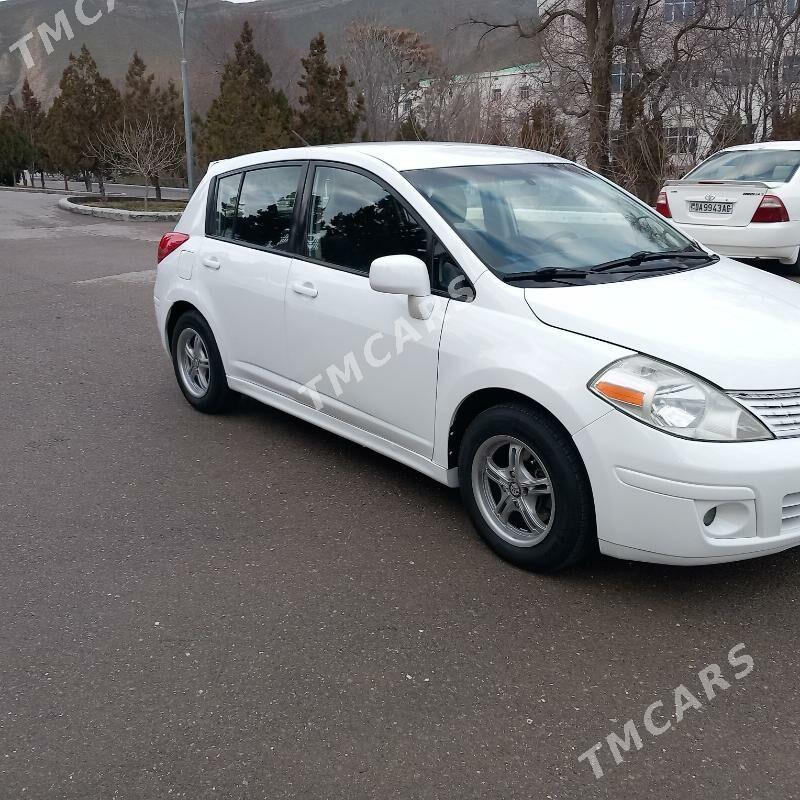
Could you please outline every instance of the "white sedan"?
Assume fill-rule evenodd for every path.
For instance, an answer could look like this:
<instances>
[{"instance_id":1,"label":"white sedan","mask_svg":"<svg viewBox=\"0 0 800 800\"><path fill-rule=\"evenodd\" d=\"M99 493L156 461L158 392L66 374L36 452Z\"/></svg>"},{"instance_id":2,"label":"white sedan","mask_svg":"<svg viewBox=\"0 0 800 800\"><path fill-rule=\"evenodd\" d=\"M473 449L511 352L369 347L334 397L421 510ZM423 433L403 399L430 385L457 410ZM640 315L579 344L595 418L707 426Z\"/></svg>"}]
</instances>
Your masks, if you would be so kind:
<instances>
[{"instance_id":1,"label":"white sedan","mask_svg":"<svg viewBox=\"0 0 800 800\"><path fill-rule=\"evenodd\" d=\"M435 143L393 143L278 150L213 163L178 224L160 243L154 298L158 330L185 399L200 412L220 413L241 393L384 454L460 492L479 535L501 556L525 568L557 571L596 550L621 558L695 565L753 557L800 545L800 363L795 345L800 331L800 286L710 253L634 197L579 165L530 150ZM297 536L303 536L303 512L298 507Z\"/></svg>"},{"instance_id":2,"label":"white sedan","mask_svg":"<svg viewBox=\"0 0 800 800\"><path fill-rule=\"evenodd\" d=\"M790 274L800 276L800 142L786 141L752 144L728 148L711 156L680 180L667 182L659 195L656 208L664 216L672 219L689 235L716 252L733 258L777 260L787 266Z\"/></svg>"}]
</instances>

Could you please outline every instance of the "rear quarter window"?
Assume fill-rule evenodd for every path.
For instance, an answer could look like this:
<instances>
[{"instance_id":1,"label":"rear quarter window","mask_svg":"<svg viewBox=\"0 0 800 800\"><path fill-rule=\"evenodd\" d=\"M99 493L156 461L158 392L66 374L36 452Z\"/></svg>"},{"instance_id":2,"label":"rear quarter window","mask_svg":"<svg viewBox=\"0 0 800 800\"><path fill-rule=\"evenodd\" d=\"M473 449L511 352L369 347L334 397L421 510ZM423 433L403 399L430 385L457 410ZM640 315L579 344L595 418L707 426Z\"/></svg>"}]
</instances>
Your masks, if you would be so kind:
<instances>
[{"instance_id":1,"label":"rear quarter window","mask_svg":"<svg viewBox=\"0 0 800 800\"><path fill-rule=\"evenodd\" d=\"M209 235L224 238L232 238L233 236L242 173L235 173L221 178L216 181L212 212L207 231Z\"/></svg>"}]
</instances>

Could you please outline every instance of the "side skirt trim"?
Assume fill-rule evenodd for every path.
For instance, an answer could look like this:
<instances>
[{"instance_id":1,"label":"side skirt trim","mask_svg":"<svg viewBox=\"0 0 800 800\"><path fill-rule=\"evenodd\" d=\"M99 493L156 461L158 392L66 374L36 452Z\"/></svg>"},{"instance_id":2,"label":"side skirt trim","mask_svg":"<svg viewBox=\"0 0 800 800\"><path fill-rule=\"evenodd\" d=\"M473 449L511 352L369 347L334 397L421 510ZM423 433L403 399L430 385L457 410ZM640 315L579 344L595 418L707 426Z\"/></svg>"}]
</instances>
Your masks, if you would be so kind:
<instances>
[{"instance_id":1,"label":"side skirt trim","mask_svg":"<svg viewBox=\"0 0 800 800\"><path fill-rule=\"evenodd\" d=\"M395 460L453 489L458 486L458 468L447 469L424 457L374 434L335 418L326 415L287 396L239 378L227 376L228 385L234 390L291 415L304 420Z\"/></svg>"}]
</instances>

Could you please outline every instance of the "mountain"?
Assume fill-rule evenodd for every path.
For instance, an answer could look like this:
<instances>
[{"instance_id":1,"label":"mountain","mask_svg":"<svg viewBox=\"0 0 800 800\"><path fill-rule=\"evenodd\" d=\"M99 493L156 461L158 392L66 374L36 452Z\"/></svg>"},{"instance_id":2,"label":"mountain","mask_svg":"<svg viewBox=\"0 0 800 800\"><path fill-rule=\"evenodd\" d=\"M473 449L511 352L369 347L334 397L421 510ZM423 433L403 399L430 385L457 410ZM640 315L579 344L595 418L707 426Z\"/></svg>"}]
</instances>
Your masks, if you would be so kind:
<instances>
[{"instance_id":1,"label":"mountain","mask_svg":"<svg viewBox=\"0 0 800 800\"><path fill-rule=\"evenodd\" d=\"M221 66L247 19L254 27L257 43L273 70L275 83L294 96L302 58L310 40L319 30L325 34L334 57L340 56L348 23L368 19L395 26L412 28L423 34L447 63L459 71L493 68L531 61L529 46L509 31L498 32L479 42L481 29L464 24L471 13L493 20L508 21L535 9L535 0L259 0L247 3L233 3L222 0L189 0L187 44L194 109L204 112L217 90ZM120 86L133 51L137 50L159 81L179 78L179 54L176 18L171 0L85 0L82 7L85 20L103 12L92 25L84 26L77 20L74 2L61 0L1 0L0 5L0 98L19 89L26 75L37 93L47 105L58 91L58 83L71 51L76 53L85 42L104 73ZM36 28L44 23L55 29L55 17L63 8L75 37L52 43L52 53L46 53ZM8 49L29 32L35 34L28 42L34 65L28 70L19 52Z\"/></svg>"}]
</instances>

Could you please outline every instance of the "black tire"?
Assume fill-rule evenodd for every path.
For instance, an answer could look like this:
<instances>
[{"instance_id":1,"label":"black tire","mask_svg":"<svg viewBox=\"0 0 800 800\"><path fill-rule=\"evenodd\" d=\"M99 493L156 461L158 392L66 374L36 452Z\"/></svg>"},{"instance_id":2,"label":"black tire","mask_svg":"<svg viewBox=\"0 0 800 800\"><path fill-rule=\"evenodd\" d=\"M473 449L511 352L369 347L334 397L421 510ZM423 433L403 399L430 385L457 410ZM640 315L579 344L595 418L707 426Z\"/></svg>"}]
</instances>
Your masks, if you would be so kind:
<instances>
[{"instance_id":1,"label":"black tire","mask_svg":"<svg viewBox=\"0 0 800 800\"><path fill-rule=\"evenodd\" d=\"M502 558L521 568L538 572L557 572L597 552L597 538L593 498L589 481L582 459L568 434L548 415L535 407L522 404L510 403L491 408L478 415L468 427L462 440L459 457L459 476L462 498L473 523L483 539ZM511 437L530 449L549 477L552 488L552 498L546 499L545 516L551 501L549 529L541 542L527 546L512 543L498 534L484 515L487 503L480 501L481 486L475 486L473 463L479 452L484 453L496 437ZM502 519L494 522L502 527Z\"/></svg>"},{"instance_id":2,"label":"black tire","mask_svg":"<svg viewBox=\"0 0 800 800\"><path fill-rule=\"evenodd\" d=\"M170 343L173 366L178 384L185 398L195 409L208 414L215 414L223 412L229 408L237 395L228 386L225 371L213 333L204 318L195 310L183 312L175 324ZM197 333L208 356L208 370L207 389L201 394L197 394L198 387L191 388L182 374L178 353L179 342L185 331Z\"/></svg>"},{"instance_id":3,"label":"black tire","mask_svg":"<svg viewBox=\"0 0 800 800\"><path fill-rule=\"evenodd\" d=\"M799 252L798 257L794 263L790 264L781 264L780 267L783 273L784 274L790 277L800 277L800 254Z\"/></svg>"}]
</instances>

